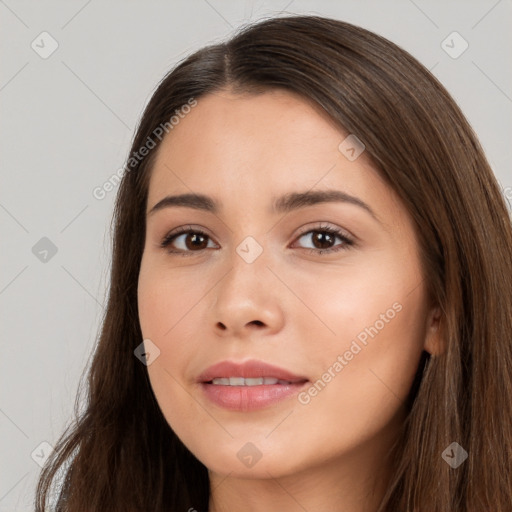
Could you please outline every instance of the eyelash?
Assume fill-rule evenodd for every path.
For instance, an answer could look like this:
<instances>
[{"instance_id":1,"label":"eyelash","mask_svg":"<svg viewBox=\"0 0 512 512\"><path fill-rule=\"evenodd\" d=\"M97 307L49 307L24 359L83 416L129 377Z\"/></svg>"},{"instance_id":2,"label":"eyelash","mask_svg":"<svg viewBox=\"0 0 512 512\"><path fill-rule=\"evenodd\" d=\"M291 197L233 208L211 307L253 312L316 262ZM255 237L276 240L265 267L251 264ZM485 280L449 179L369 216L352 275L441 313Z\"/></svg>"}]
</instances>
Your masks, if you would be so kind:
<instances>
[{"instance_id":1,"label":"eyelash","mask_svg":"<svg viewBox=\"0 0 512 512\"><path fill-rule=\"evenodd\" d=\"M309 228L305 230L297 236L296 240L298 240L305 235L312 233L325 233L331 236L338 237L343 243L342 245L336 248L319 249L309 248L301 248L313 254L319 255L327 253L335 253L343 250L347 250L355 245L355 242L339 229L328 226L320 226L313 229ZM192 251L174 250L169 248L170 244L179 236L183 234L198 234L210 239L212 238L203 231L199 229L195 229L191 226L184 226L179 228L175 231L168 234L164 237L160 244L161 249L166 247L169 253L181 256L191 256L195 253L199 253L205 250Z\"/></svg>"}]
</instances>

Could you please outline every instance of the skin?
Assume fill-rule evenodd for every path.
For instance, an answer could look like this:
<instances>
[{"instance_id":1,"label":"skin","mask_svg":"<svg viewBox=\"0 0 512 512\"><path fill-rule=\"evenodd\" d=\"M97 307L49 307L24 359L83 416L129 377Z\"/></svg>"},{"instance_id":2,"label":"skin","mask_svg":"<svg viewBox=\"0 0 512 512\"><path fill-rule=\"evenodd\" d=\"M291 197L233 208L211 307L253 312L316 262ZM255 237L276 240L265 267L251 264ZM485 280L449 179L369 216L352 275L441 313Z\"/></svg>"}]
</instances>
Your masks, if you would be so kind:
<instances>
[{"instance_id":1,"label":"skin","mask_svg":"<svg viewBox=\"0 0 512 512\"><path fill-rule=\"evenodd\" d=\"M161 353L148 368L151 384L165 418L182 441L208 469L212 486L209 511L375 511L385 491L390 472L386 455L405 416L404 401L410 390L423 349L435 354L438 343L438 311L430 307L423 279L416 236L410 217L394 192L379 176L365 152L351 163L337 148L347 135L316 106L291 92L274 90L258 95L236 95L226 90L205 96L164 139L159 149L149 184L146 239L138 286L139 319L143 335L157 346ZM243 361L257 358L308 378L313 384L331 368L331 381L306 404L293 397L260 411L227 411L205 399L195 379L210 365L224 360ZM272 198L285 193L335 189L356 197L372 208L375 218L361 206L332 201L303 207L285 214L271 211ZM150 214L151 208L167 195L194 192L209 195L222 205L217 214L181 206L164 208ZM357 337L397 303L402 309L337 373L332 366ZM351 236L354 244L336 252L322 253L312 238L327 225ZM175 228L189 225L208 234L199 251L185 234L177 238L171 248L182 252L173 254L159 244ZM264 252L249 264L235 250L248 235L255 239ZM250 468L241 463L236 453L249 441L261 452L261 459ZM335 236L329 246L340 248L344 242Z\"/></svg>"}]
</instances>

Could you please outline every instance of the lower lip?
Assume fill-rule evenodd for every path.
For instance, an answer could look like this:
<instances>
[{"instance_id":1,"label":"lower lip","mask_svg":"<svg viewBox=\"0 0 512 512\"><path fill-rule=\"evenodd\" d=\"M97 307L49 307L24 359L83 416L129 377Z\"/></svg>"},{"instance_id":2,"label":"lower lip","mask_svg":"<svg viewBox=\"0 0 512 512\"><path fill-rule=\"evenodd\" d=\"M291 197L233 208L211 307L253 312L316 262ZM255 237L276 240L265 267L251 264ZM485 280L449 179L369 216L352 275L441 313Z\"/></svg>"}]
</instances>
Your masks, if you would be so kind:
<instances>
[{"instance_id":1,"label":"lower lip","mask_svg":"<svg viewBox=\"0 0 512 512\"><path fill-rule=\"evenodd\" d=\"M200 384L207 398L217 405L226 409L234 411L252 411L262 409L275 404L285 399L298 394L302 388L306 386L308 382L299 382L301 383L267 385L245 386L238 386L216 385L205 383Z\"/></svg>"}]
</instances>

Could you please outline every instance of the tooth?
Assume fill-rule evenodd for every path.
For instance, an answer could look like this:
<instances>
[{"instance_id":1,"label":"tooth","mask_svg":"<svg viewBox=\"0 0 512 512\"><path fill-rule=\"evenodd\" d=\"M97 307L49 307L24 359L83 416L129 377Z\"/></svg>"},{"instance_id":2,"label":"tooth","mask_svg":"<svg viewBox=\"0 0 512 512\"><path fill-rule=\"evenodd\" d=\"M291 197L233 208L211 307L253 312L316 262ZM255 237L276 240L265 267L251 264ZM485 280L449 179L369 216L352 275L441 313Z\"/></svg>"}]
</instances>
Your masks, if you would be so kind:
<instances>
[{"instance_id":1,"label":"tooth","mask_svg":"<svg viewBox=\"0 0 512 512\"><path fill-rule=\"evenodd\" d=\"M212 380L212 384L217 385L229 385L230 383L228 378L215 378Z\"/></svg>"},{"instance_id":2,"label":"tooth","mask_svg":"<svg viewBox=\"0 0 512 512\"><path fill-rule=\"evenodd\" d=\"M227 378L216 378L212 379L212 385L239 386L244 386L267 385L273 385L277 384L282 385L287 385L292 384L288 381L282 380L276 378L270 377L249 378L237 377L231 377Z\"/></svg>"},{"instance_id":3,"label":"tooth","mask_svg":"<svg viewBox=\"0 0 512 512\"><path fill-rule=\"evenodd\" d=\"M245 385L247 386L256 385L260 385L264 383L264 378L246 378L245 381Z\"/></svg>"}]
</instances>

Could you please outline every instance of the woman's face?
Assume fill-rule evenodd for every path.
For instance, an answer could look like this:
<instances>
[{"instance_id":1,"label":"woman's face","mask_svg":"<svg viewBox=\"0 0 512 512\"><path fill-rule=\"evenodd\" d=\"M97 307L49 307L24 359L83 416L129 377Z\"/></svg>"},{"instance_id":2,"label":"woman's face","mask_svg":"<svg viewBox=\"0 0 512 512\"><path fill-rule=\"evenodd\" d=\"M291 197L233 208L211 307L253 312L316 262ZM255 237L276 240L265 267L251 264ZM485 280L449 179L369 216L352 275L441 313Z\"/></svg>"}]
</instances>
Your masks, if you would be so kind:
<instances>
[{"instance_id":1,"label":"woman's face","mask_svg":"<svg viewBox=\"0 0 512 512\"><path fill-rule=\"evenodd\" d=\"M148 371L154 393L167 422L192 453L214 473L254 477L283 476L327 464L340 464L350 459L353 470L363 461L380 460L405 414L404 402L409 392L423 349L431 351L433 335L417 245L411 220L395 194L373 168L361 146L305 100L282 90L241 97L225 91L200 98L197 105L177 123L161 144L151 176L147 206L147 229L138 287L138 304L141 328L150 357ZM208 369L223 362L234 363L230 366ZM161 203L165 197L187 196Z\"/></svg>"}]
</instances>

